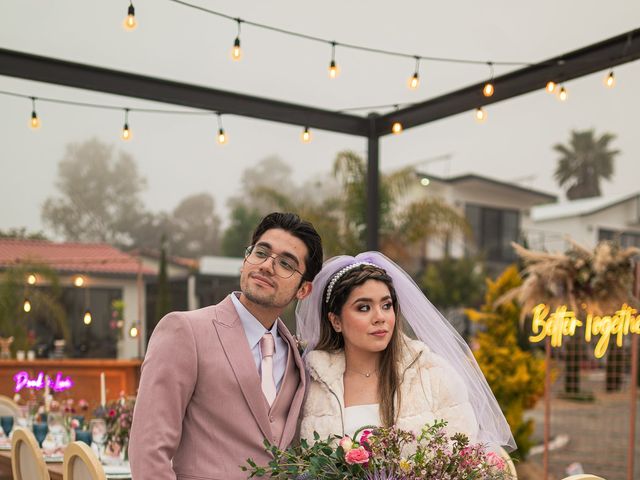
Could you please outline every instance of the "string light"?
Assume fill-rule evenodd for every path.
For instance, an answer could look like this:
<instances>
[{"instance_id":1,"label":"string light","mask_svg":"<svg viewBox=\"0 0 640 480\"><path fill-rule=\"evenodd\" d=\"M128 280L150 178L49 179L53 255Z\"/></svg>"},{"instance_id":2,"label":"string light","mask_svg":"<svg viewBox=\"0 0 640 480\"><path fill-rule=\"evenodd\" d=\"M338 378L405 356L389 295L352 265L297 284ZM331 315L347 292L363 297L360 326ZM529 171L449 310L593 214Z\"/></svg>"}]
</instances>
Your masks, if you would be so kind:
<instances>
[{"instance_id":1,"label":"string light","mask_svg":"<svg viewBox=\"0 0 640 480\"><path fill-rule=\"evenodd\" d=\"M565 101L568 99L568 93L564 86L561 86L558 93L558 98L559 100L564 102Z\"/></svg>"},{"instance_id":2,"label":"string light","mask_svg":"<svg viewBox=\"0 0 640 480\"><path fill-rule=\"evenodd\" d=\"M129 331L129 334L131 338L135 338L138 336L139 332L137 325L137 323L133 323Z\"/></svg>"},{"instance_id":3,"label":"string light","mask_svg":"<svg viewBox=\"0 0 640 480\"><path fill-rule=\"evenodd\" d=\"M555 91L556 87L556 83L554 81L550 81L548 82L547 83L545 89L547 93L552 93Z\"/></svg>"},{"instance_id":4,"label":"string light","mask_svg":"<svg viewBox=\"0 0 640 480\"><path fill-rule=\"evenodd\" d=\"M331 59L329 69L329 78L334 79L338 76L339 72L339 68L336 63L335 58L335 52L336 42L331 42L332 50Z\"/></svg>"},{"instance_id":5,"label":"string light","mask_svg":"<svg viewBox=\"0 0 640 480\"><path fill-rule=\"evenodd\" d=\"M76 275L78 276L74 277L73 284L77 287L82 287L84 284L84 277L81 275Z\"/></svg>"},{"instance_id":6,"label":"string light","mask_svg":"<svg viewBox=\"0 0 640 480\"><path fill-rule=\"evenodd\" d=\"M124 124L121 135L122 140L127 141L131 139L132 138L132 134L128 124L128 119L129 109L125 109L125 117Z\"/></svg>"},{"instance_id":7,"label":"string light","mask_svg":"<svg viewBox=\"0 0 640 480\"><path fill-rule=\"evenodd\" d=\"M415 69L413 76L409 78L408 85L410 89L416 89L419 85L419 74L420 58L421 57L417 56L415 58L416 62Z\"/></svg>"},{"instance_id":8,"label":"string light","mask_svg":"<svg viewBox=\"0 0 640 480\"><path fill-rule=\"evenodd\" d=\"M304 129L301 135L301 141L304 143L310 143L312 139L312 136L310 131L308 127L304 127Z\"/></svg>"},{"instance_id":9,"label":"string light","mask_svg":"<svg viewBox=\"0 0 640 480\"><path fill-rule=\"evenodd\" d=\"M130 4L127 11L127 15L123 23L124 28L129 31L135 30L137 26L137 22L135 16L135 9L131 1L130 0Z\"/></svg>"},{"instance_id":10,"label":"string light","mask_svg":"<svg viewBox=\"0 0 640 480\"><path fill-rule=\"evenodd\" d=\"M487 62L488 67L489 65L490 71L490 78L488 82L484 85L483 90L483 95L486 97L490 97L494 94L495 88L494 90L494 86L492 83L494 78L494 74L493 63L491 62Z\"/></svg>"},{"instance_id":11,"label":"string light","mask_svg":"<svg viewBox=\"0 0 640 480\"><path fill-rule=\"evenodd\" d=\"M423 177L420 181L421 185L426 187L427 186L431 183L430 182L429 178L425 177Z\"/></svg>"},{"instance_id":12,"label":"string light","mask_svg":"<svg viewBox=\"0 0 640 480\"><path fill-rule=\"evenodd\" d=\"M604 81L604 85L608 88L613 88L615 85L615 78L613 70L611 70L605 78Z\"/></svg>"},{"instance_id":13,"label":"string light","mask_svg":"<svg viewBox=\"0 0 640 480\"><path fill-rule=\"evenodd\" d=\"M36 99L35 97L31 97L32 103L32 112L31 116L30 125L32 129L38 129L40 126L40 121L36 111Z\"/></svg>"},{"instance_id":14,"label":"string light","mask_svg":"<svg viewBox=\"0 0 640 480\"><path fill-rule=\"evenodd\" d=\"M31 303L28 298L25 298L23 304L23 308L24 312L28 313L31 311L32 307Z\"/></svg>"},{"instance_id":15,"label":"string light","mask_svg":"<svg viewBox=\"0 0 640 480\"><path fill-rule=\"evenodd\" d=\"M37 282L37 278L35 274L29 274L27 278L27 283L30 285L35 285Z\"/></svg>"},{"instance_id":16,"label":"string light","mask_svg":"<svg viewBox=\"0 0 640 480\"><path fill-rule=\"evenodd\" d=\"M92 321L92 315L90 310L88 309L87 309L84 314L83 319L84 324L86 325L90 325Z\"/></svg>"},{"instance_id":17,"label":"string light","mask_svg":"<svg viewBox=\"0 0 640 480\"><path fill-rule=\"evenodd\" d=\"M227 143L228 139L227 135L225 133L224 129L222 125L222 118L220 113L217 113L218 123L218 127L217 142L222 145Z\"/></svg>"},{"instance_id":18,"label":"string light","mask_svg":"<svg viewBox=\"0 0 640 480\"><path fill-rule=\"evenodd\" d=\"M397 121L393 123L391 130L393 134L399 134L403 131L403 127L401 123Z\"/></svg>"},{"instance_id":19,"label":"string light","mask_svg":"<svg viewBox=\"0 0 640 480\"><path fill-rule=\"evenodd\" d=\"M483 123L486 121L487 117L487 112L481 107L479 107L475 109L475 118L478 123Z\"/></svg>"},{"instance_id":20,"label":"string light","mask_svg":"<svg viewBox=\"0 0 640 480\"><path fill-rule=\"evenodd\" d=\"M231 56L234 61L239 61L242 56L242 52L240 44L240 39L241 25L242 19L236 19L237 23L237 35L234 41L234 44L232 49Z\"/></svg>"}]
</instances>

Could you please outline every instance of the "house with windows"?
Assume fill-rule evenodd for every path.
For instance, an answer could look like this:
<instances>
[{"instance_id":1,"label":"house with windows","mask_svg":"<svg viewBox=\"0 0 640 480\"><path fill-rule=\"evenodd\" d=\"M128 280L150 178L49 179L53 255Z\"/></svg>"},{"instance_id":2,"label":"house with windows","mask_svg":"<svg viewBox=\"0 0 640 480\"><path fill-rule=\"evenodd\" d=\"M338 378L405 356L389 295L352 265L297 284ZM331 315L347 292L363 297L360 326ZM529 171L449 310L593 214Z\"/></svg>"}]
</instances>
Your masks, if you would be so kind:
<instances>
[{"instance_id":1,"label":"house with windows","mask_svg":"<svg viewBox=\"0 0 640 480\"><path fill-rule=\"evenodd\" d=\"M145 282L156 276L156 271L144 265L140 259L106 244L60 243L42 240L0 239L0 280L6 288L12 282L12 292L19 297L20 302L15 312L7 312L7 321L17 321L28 329L33 338L33 348L40 357L52 356L54 340L61 334L51 320L54 309L61 320L65 322L70 334L70 341L64 346L64 355L73 358L135 358L144 355L145 315ZM2 294L8 294L9 289L5 288Z\"/></svg>"},{"instance_id":2,"label":"house with windows","mask_svg":"<svg viewBox=\"0 0 640 480\"><path fill-rule=\"evenodd\" d=\"M548 193L476 174L466 174L445 178L418 172L419 185L413 197L424 195L439 198L465 216L471 228L470 237L458 236L444 240L430 240L427 249L427 260L437 260L447 255L458 258L467 255L477 255L485 260L489 272L497 272L517 259L510 242L522 241L522 231L529 229L531 224L531 211L535 206L557 202L556 196Z\"/></svg>"},{"instance_id":3,"label":"house with windows","mask_svg":"<svg viewBox=\"0 0 640 480\"><path fill-rule=\"evenodd\" d=\"M588 248L593 248L601 240L611 240L619 242L623 247L633 246L640 247L640 191L630 194L589 198L532 207L530 222L525 232L529 247L537 250L556 251L564 251L568 247L567 242L568 237Z\"/></svg>"}]
</instances>

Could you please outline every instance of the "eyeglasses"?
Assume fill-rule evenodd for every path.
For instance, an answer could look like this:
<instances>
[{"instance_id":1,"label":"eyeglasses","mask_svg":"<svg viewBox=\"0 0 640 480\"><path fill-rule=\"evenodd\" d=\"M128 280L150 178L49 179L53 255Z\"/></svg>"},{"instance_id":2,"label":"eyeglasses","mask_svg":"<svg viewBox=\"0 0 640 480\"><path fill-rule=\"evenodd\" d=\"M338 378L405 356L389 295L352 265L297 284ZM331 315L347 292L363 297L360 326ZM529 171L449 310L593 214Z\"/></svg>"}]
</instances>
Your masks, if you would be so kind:
<instances>
[{"instance_id":1,"label":"eyeglasses","mask_svg":"<svg viewBox=\"0 0 640 480\"><path fill-rule=\"evenodd\" d=\"M282 278L289 278L296 272L303 276L305 275L296 268L296 264L288 257L272 253L269 249L260 246L252 245L246 248L245 253L245 260L249 263L255 265L263 264L268 258L273 258L274 271L276 275Z\"/></svg>"}]
</instances>

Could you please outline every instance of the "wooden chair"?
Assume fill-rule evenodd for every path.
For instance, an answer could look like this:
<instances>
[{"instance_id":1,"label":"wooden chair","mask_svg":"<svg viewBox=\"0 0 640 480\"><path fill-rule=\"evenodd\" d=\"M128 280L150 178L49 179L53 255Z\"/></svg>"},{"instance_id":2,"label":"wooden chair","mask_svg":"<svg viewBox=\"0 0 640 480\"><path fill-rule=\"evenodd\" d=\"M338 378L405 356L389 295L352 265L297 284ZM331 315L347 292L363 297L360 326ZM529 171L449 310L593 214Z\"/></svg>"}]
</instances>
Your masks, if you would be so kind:
<instances>
[{"instance_id":1,"label":"wooden chair","mask_svg":"<svg viewBox=\"0 0 640 480\"><path fill-rule=\"evenodd\" d=\"M50 476L41 450L36 439L31 431L23 427L16 427L13 433L12 440L12 467L14 480L50 480Z\"/></svg>"},{"instance_id":2,"label":"wooden chair","mask_svg":"<svg viewBox=\"0 0 640 480\"><path fill-rule=\"evenodd\" d=\"M17 403L16 403L10 398L4 395L0 395L0 416L20 416L21 412L20 408Z\"/></svg>"},{"instance_id":3,"label":"wooden chair","mask_svg":"<svg viewBox=\"0 0 640 480\"><path fill-rule=\"evenodd\" d=\"M602 477L601 477L591 474L578 474L567 477L561 480L606 480Z\"/></svg>"},{"instance_id":4,"label":"wooden chair","mask_svg":"<svg viewBox=\"0 0 640 480\"><path fill-rule=\"evenodd\" d=\"M75 441L67 446L65 450L63 466L63 480L106 480L106 476L103 467L93 451L85 442Z\"/></svg>"}]
</instances>

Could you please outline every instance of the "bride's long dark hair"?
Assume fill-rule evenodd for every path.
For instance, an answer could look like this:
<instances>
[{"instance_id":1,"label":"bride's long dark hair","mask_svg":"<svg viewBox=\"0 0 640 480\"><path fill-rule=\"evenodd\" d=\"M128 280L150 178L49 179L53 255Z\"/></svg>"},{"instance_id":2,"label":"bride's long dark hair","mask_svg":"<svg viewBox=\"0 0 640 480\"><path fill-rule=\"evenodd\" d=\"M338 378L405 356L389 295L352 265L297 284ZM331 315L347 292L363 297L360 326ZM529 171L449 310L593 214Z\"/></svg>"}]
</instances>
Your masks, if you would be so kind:
<instances>
[{"instance_id":1,"label":"bride's long dark hair","mask_svg":"<svg viewBox=\"0 0 640 480\"><path fill-rule=\"evenodd\" d=\"M388 346L382 353L379 361L378 392L380 418L383 426L390 427L396 422L401 403L401 397L399 387L400 379L399 364L402 357L402 327L397 298L391 277L383 269L371 265L363 264L356 267L343 274L333 286L328 303L326 300L326 286L321 299L322 303L319 341L314 349L332 352L344 350L344 339L341 333L334 330L329 319L329 313L340 316L344 305L352 290L370 280L382 282L388 287L392 301L396 320L394 329Z\"/></svg>"}]
</instances>

